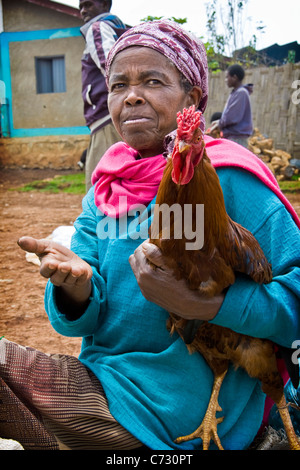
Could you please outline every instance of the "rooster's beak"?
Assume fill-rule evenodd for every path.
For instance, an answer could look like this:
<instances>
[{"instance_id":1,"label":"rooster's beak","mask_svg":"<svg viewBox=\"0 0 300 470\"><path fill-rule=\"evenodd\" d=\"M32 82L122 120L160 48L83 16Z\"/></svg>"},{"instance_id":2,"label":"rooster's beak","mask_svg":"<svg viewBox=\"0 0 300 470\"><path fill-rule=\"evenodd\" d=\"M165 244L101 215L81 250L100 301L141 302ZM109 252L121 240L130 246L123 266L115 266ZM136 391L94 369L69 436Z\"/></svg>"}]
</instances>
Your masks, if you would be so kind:
<instances>
[{"instance_id":1,"label":"rooster's beak","mask_svg":"<svg viewBox=\"0 0 300 470\"><path fill-rule=\"evenodd\" d=\"M180 153L185 152L183 151L189 150L190 146L189 144L182 140L180 140L179 143L178 148Z\"/></svg>"}]
</instances>

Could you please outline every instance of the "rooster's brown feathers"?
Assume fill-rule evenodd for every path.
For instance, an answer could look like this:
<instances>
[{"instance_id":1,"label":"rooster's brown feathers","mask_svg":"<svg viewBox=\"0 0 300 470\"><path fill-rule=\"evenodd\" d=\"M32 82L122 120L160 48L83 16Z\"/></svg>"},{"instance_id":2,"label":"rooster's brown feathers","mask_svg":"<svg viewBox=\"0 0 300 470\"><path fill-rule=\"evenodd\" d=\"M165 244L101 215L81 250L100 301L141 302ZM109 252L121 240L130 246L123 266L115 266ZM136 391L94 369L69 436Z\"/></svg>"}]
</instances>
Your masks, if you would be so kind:
<instances>
[{"instance_id":1,"label":"rooster's brown feathers","mask_svg":"<svg viewBox=\"0 0 300 470\"><path fill-rule=\"evenodd\" d=\"M202 295L212 297L218 295L235 282L236 273L242 273L250 277L259 284L272 282L271 267L258 242L250 232L230 218L226 211L223 195L218 176L207 155L201 130L199 128L199 114L193 107L178 114L178 127L173 152L168 162L157 195L156 208L165 203L169 208L174 204L180 204L183 213L186 204L192 204L192 229L196 230L196 205L204 204L204 242L202 248L197 250L186 250L186 243L192 241L185 238L183 226L181 239L174 239L174 227L178 221L172 212L170 219L170 237L164 237L163 217L159 211L154 213L154 218L150 231L150 241L158 246L165 258L167 265L172 268L177 279L185 279L191 289L198 289ZM227 368L230 360L237 367L242 367L252 376L262 381L263 389L277 404L283 393L283 383L276 366L275 346L271 341L249 337L207 322L183 319L170 312L169 327L172 333L175 329L188 345L190 351L197 351L201 353L215 373L219 374ZM294 385L298 386L299 374L298 367L292 364L289 357L289 366L293 374Z\"/></svg>"}]
</instances>

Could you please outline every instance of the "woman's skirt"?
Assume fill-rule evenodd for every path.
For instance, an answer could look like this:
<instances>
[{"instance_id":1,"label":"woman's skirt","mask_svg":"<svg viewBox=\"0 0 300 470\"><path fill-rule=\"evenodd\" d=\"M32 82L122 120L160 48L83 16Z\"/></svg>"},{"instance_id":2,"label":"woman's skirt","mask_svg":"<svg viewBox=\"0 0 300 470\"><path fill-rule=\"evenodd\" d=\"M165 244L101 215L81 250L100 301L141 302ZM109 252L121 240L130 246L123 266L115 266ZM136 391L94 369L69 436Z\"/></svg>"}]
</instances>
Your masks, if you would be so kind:
<instances>
[{"instance_id":1,"label":"woman's skirt","mask_svg":"<svg viewBox=\"0 0 300 470\"><path fill-rule=\"evenodd\" d=\"M129 450L141 447L142 443L133 436L115 420L109 411L107 401L102 387L95 375L89 370L75 357L63 355L49 355L31 348L18 345L3 338L0 341L0 437L18 441L26 450Z\"/></svg>"}]
</instances>

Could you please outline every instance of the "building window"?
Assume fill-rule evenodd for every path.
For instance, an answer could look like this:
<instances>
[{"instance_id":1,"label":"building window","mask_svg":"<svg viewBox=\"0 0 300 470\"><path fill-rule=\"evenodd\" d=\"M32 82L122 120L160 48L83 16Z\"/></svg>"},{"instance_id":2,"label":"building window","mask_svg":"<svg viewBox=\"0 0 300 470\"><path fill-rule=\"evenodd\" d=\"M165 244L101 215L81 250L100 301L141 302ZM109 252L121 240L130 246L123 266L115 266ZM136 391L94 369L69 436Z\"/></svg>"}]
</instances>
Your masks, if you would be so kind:
<instances>
[{"instance_id":1,"label":"building window","mask_svg":"<svg viewBox=\"0 0 300 470\"><path fill-rule=\"evenodd\" d=\"M52 57L47 57L35 58L36 75L37 91L38 94L43 93L57 93L66 92L65 67L65 60L64 56L56 56Z\"/></svg>"}]
</instances>

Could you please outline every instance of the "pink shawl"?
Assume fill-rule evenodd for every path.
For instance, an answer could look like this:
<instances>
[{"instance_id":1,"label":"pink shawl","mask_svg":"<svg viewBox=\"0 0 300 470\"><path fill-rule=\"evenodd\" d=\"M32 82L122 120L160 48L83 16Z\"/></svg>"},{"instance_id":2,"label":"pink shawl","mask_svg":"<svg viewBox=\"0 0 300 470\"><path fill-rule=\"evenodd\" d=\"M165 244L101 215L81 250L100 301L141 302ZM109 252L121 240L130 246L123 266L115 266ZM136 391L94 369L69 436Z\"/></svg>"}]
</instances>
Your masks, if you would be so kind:
<instances>
[{"instance_id":1,"label":"pink shawl","mask_svg":"<svg viewBox=\"0 0 300 470\"><path fill-rule=\"evenodd\" d=\"M149 158L138 158L138 152L133 149L123 142L119 142L111 147L104 155L98 164L92 175L92 183L95 187L95 204L103 213L111 217L118 217L124 215L129 209L133 209L141 204L148 205L156 195L167 160L161 155ZM280 190L276 179L273 174L262 161L248 150L233 142L223 139L214 139L208 136L204 136L207 153L214 167L237 167L250 172L256 176L274 192L283 203L292 216L299 229L300 223L299 217L290 203Z\"/></svg>"},{"instance_id":2,"label":"pink shawl","mask_svg":"<svg viewBox=\"0 0 300 470\"><path fill-rule=\"evenodd\" d=\"M156 156L149 158L139 158L138 152L133 149L123 142L119 142L110 147L101 159L92 175L92 184L96 184L94 192L95 194L95 204L104 214L113 217L119 217L142 204L147 204L152 201L156 194L161 180L166 163L166 159L161 155Z\"/></svg>"},{"instance_id":3,"label":"pink shawl","mask_svg":"<svg viewBox=\"0 0 300 470\"><path fill-rule=\"evenodd\" d=\"M233 142L225 139L214 139L206 135L203 140L205 140L207 153L212 163L215 168L222 167L238 167L250 172L260 179L263 183L273 191L291 214L298 228L300 228L300 220L296 212L291 204L280 190L277 180L269 168L255 155L248 150Z\"/></svg>"}]
</instances>

